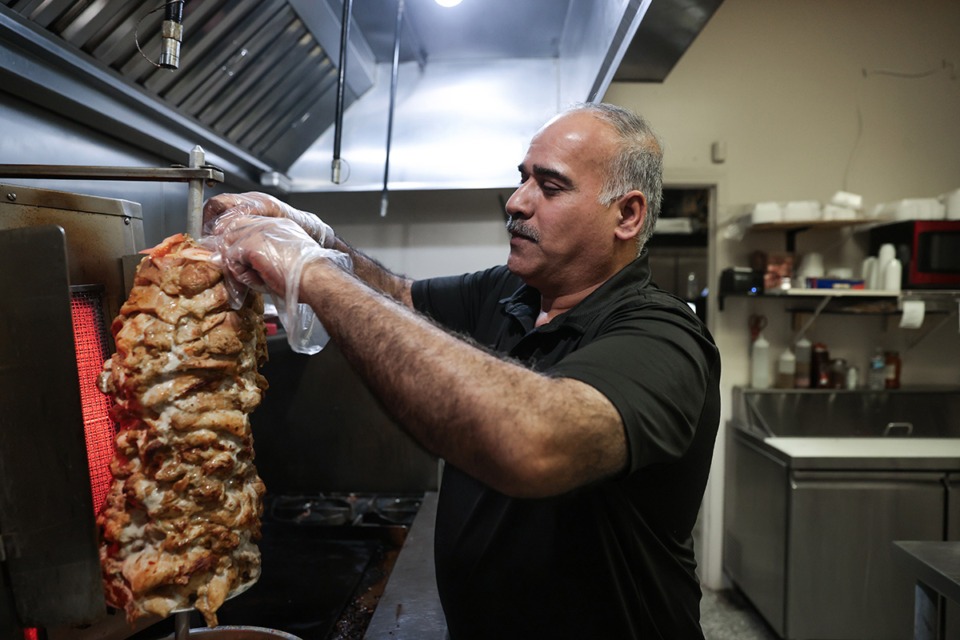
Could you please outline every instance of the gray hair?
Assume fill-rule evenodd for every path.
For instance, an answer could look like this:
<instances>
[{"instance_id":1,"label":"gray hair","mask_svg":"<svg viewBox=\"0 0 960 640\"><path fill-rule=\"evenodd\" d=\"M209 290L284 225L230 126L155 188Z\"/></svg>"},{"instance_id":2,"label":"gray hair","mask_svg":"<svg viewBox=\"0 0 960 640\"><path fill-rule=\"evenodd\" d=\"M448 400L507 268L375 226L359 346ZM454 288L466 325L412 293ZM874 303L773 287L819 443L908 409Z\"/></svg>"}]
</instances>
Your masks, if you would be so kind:
<instances>
[{"instance_id":1,"label":"gray hair","mask_svg":"<svg viewBox=\"0 0 960 640\"><path fill-rule=\"evenodd\" d=\"M663 165L661 140L642 117L627 109L607 103L581 103L571 107L568 112L584 111L612 125L618 134L617 152L611 160L599 196L600 203L606 207L632 190L638 190L645 195L647 204L646 217L637 238L637 251L638 255L652 235L661 209L663 188L662 183Z\"/></svg>"}]
</instances>

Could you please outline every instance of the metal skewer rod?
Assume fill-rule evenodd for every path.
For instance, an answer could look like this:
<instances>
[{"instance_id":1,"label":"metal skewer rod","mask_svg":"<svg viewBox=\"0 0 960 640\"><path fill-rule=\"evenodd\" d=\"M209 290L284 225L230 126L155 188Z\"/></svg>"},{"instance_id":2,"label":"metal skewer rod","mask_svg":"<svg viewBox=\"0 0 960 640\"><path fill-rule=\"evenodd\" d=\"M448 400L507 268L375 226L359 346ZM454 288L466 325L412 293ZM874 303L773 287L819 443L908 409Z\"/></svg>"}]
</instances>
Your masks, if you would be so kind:
<instances>
[{"instance_id":1,"label":"metal skewer rod","mask_svg":"<svg viewBox=\"0 0 960 640\"><path fill-rule=\"evenodd\" d=\"M198 241L202 234L202 213L204 181L200 179L190 179L188 185L187 233ZM203 166L205 155L203 149L198 144L189 153L189 168L198 168Z\"/></svg>"},{"instance_id":2,"label":"metal skewer rod","mask_svg":"<svg viewBox=\"0 0 960 640\"><path fill-rule=\"evenodd\" d=\"M185 610L183 611L179 611L174 614L175 632L175 640L188 640L190 635L190 610Z\"/></svg>"}]
</instances>

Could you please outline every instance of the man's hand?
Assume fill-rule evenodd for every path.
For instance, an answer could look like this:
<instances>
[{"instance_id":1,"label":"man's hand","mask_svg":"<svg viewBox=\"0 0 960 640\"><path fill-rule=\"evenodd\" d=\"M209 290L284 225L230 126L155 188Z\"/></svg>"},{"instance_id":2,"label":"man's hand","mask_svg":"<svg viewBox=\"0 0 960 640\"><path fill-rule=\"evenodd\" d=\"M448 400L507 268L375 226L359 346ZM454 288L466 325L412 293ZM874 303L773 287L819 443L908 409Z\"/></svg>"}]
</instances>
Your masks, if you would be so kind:
<instances>
[{"instance_id":1,"label":"man's hand","mask_svg":"<svg viewBox=\"0 0 960 640\"><path fill-rule=\"evenodd\" d=\"M229 213L235 213L247 216L257 216L290 219L298 225L322 247L329 248L334 247L335 237L333 229L314 215L294 208L267 194L254 192L239 194L224 194L212 197L205 202L203 211L204 233L212 233L211 225L220 217Z\"/></svg>"},{"instance_id":2,"label":"man's hand","mask_svg":"<svg viewBox=\"0 0 960 640\"><path fill-rule=\"evenodd\" d=\"M281 321L287 333L288 342L295 351L308 354L317 353L325 344L329 337L310 306L300 302L302 274L306 265L311 264L335 271L348 271L353 267L350 255L321 247L299 225L288 219L244 215L235 209L208 223L209 234L202 239L202 244L215 253L222 266L226 286L235 307L242 301L249 287L272 294Z\"/></svg>"},{"instance_id":3,"label":"man's hand","mask_svg":"<svg viewBox=\"0 0 960 640\"><path fill-rule=\"evenodd\" d=\"M238 206L208 224L209 235L203 242L219 254L223 262L223 268L236 282L262 291L276 293L293 302L297 301L303 266L309 262L331 259L343 268L350 269L349 257L339 252L322 248L302 227L291 220L282 218L270 218L245 215Z\"/></svg>"}]
</instances>

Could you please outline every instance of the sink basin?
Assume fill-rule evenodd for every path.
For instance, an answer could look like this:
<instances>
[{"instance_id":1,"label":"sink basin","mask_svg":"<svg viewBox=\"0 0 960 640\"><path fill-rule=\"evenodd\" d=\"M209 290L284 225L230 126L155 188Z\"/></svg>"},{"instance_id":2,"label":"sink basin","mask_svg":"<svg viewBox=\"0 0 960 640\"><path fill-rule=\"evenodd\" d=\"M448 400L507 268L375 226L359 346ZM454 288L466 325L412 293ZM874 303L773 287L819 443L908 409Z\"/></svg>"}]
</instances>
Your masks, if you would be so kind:
<instances>
[{"instance_id":1,"label":"sink basin","mask_svg":"<svg viewBox=\"0 0 960 640\"><path fill-rule=\"evenodd\" d=\"M734 419L742 427L760 436L797 437L960 437L960 389L905 389L878 391L856 390L759 390L734 388Z\"/></svg>"}]
</instances>

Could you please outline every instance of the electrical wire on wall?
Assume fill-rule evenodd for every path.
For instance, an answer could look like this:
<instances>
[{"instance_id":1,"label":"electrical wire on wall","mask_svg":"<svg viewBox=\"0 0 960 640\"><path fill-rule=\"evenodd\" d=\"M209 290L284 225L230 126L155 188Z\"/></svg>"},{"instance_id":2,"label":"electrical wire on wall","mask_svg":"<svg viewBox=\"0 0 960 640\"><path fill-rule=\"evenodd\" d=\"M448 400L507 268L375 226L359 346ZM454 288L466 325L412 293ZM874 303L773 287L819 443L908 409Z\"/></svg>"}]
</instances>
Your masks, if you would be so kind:
<instances>
[{"instance_id":1,"label":"electrical wire on wall","mask_svg":"<svg viewBox=\"0 0 960 640\"><path fill-rule=\"evenodd\" d=\"M861 68L861 75L864 82L872 76L885 76L900 79L913 80L926 78L945 73L950 81L957 81L957 69L952 61L944 59L940 66L918 72L903 72L894 70ZM843 190L848 191L849 174L853 164L863 133L863 117L861 97L862 83L857 95L856 106L857 130L853 146L844 171L842 186Z\"/></svg>"}]
</instances>

